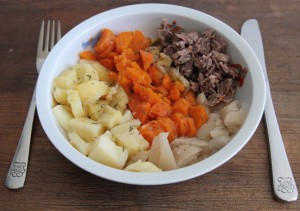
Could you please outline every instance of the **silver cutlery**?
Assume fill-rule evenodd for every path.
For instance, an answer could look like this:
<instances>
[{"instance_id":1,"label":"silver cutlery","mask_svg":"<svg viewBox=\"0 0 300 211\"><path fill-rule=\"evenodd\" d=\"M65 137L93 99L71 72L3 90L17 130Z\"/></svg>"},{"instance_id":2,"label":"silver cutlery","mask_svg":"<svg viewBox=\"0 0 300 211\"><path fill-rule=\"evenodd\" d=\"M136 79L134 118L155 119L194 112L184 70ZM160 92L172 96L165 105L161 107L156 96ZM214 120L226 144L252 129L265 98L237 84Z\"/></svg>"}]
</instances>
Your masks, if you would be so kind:
<instances>
[{"instance_id":1,"label":"silver cutlery","mask_svg":"<svg viewBox=\"0 0 300 211\"><path fill-rule=\"evenodd\" d=\"M28 168L28 162L30 147L32 128L35 111L36 105L36 98L35 94L36 90L35 88L33 94L27 116L25 122L18 144L16 151L8 172L5 183L6 187L14 190L23 188L25 181ZM61 37L60 21L58 19L56 28L55 23L56 21L52 20L53 21L48 20L47 22L46 33L44 33L45 29L45 21L42 21L39 37L37 52L37 56L36 63L37 72L39 73L45 60L49 53L52 48L54 47L55 43L59 41Z\"/></svg>"},{"instance_id":2,"label":"silver cutlery","mask_svg":"<svg viewBox=\"0 0 300 211\"><path fill-rule=\"evenodd\" d=\"M258 23L256 19L251 19L246 21L243 25L241 29L241 36L246 40L253 50L257 56L259 60L263 70L266 83L266 102L264 114L268 133L269 144L271 159L272 174L274 195L278 200L288 202L295 201L298 197L298 193L294 178L288 159L285 149L280 131L275 112L271 96L270 88L267 74L264 55L263 44Z\"/></svg>"}]
</instances>

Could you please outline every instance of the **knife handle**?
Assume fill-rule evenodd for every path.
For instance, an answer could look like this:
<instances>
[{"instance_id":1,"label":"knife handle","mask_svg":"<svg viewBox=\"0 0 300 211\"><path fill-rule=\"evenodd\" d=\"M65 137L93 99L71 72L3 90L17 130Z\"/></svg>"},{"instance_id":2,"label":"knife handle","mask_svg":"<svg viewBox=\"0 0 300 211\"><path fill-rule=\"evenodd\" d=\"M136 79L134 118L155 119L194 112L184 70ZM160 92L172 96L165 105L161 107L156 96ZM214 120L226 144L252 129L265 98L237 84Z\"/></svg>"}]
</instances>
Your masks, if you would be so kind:
<instances>
[{"instance_id":1,"label":"knife handle","mask_svg":"<svg viewBox=\"0 0 300 211\"><path fill-rule=\"evenodd\" d=\"M272 170L273 186L275 197L279 200L289 202L297 200L298 194L297 187L295 181L288 159L285 149L280 131L272 101L269 84L267 83L266 95L265 116L266 123L269 139L269 143L271 162Z\"/></svg>"}]
</instances>

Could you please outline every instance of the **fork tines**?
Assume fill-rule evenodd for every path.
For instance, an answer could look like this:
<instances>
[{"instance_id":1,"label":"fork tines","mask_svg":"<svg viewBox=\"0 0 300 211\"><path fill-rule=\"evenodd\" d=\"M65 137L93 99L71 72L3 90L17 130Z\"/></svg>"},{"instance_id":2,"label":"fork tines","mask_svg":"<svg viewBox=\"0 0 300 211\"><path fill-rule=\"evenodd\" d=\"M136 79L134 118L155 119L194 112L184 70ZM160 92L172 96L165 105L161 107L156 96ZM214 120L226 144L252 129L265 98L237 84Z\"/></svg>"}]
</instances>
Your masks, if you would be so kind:
<instances>
[{"instance_id":1,"label":"fork tines","mask_svg":"<svg viewBox=\"0 0 300 211\"><path fill-rule=\"evenodd\" d=\"M45 26L45 22L43 19L42 24L40 31L40 37L38 45L38 49L40 49L43 51L50 51L54 46L60 39L61 37L60 20L54 21L56 20L48 20L46 24L47 24L46 28L43 26ZM51 28L51 35L50 32L50 26ZM57 25L56 23L57 21ZM49 41L50 39L50 43Z\"/></svg>"}]
</instances>

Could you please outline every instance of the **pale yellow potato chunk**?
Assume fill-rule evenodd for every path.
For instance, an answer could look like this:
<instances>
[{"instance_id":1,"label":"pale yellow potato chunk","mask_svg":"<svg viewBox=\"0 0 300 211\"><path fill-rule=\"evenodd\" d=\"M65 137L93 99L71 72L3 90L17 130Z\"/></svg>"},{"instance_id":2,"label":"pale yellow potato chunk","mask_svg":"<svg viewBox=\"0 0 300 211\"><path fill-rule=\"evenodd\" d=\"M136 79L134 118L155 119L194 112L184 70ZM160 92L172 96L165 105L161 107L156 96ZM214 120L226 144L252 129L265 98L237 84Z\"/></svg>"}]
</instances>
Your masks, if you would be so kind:
<instances>
[{"instance_id":1,"label":"pale yellow potato chunk","mask_svg":"<svg viewBox=\"0 0 300 211\"><path fill-rule=\"evenodd\" d=\"M91 80L99 80L97 69L96 71L91 65L87 63L88 64L77 64L73 66L73 70L74 68L77 72L77 77L79 82L83 82Z\"/></svg>"},{"instance_id":2,"label":"pale yellow potato chunk","mask_svg":"<svg viewBox=\"0 0 300 211\"><path fill-rule=\"evenodd\" d=\"M67 90L70 89L75 89L77 85L77 72L73 69L68 69L64 71L63 71L59 76L54 79L54 86L59 88Z\"/></svg>"},{"instance_id":3,"label":"pale yellow potato chunk","mask_svg":"<svg viewBox=\"0 0 300 211\"><path fill-rule=\"evenodd\" d=\"M92 141L97 137L102 134L106 131L106 129L104 125L98 122L88 118L82 117L84 118L74 118L70 120L70 125L73 130L83 139L86 141Z\"/></svg>"},{"instance_id":4,"label":"pale yellow potato chunk","mask_svg":"<svg viewBox=\"0 0 300 211\"><path fill-rule=\"evenodd\" d=\"M70 144L81 153L84 155L86 155L90 152L91 148L91 143L85 142L76 132L72 131L73 132L69 133L68 134L70 140Z\"/></svg>"},{"instance_id":5,"label":"pale yellow potato chunk","mask_svg":"<svg viewBox=\"0 0 300 211\"><path fill-rule=\"evenodd\" d=\"M95 103L98 99L107 94L108 94L110 88L109 87L106 82L102 81L90 80L79 84L77 88L78 91L81 99L84 104L88 104Z\"/></svg>"},{"instance_id":6,"label":"pale yellow potato chunk","mask_svg":"<svg viewBox=\"0 0 300 211\"><path fill-rule=\"evenodd\" d=\"M82 102L80 98L79 93L77 90L68 90L67 93L67 100L71 107L72 112L75 117L85 117L86 115L86 113L82 105Z\"/></svg>"},{"instance_id":7,"label":"pale yellow potato chunk","mask_svg":"<svg viewBox=\"0 0 300 211\"><path fill-rule=\"evenodd\" d=\"M141 161L137 161L137 162L131 164L127 166L124 170L128 171L137 172L161 172L162 170L153 164L153 163L145 161L146 162Z\"/></svg>"},{"instance_id":8,"label":"pale yellow potato chunk","mask_svg":"<svg viewBox=\"0 0 300 211\"><path fill-rule=\"evenodd\" d=\"M92 145L92 147L91 151L88 155L88 157L100 163L114 168L121 169L123 168L125 164L128 157L128 151L123 147L118 146L112 141L110 136L106 133L98 137Z\"/></svg>"},{"instance_id":9,"label":"pale yellow potato chunk","mask_svg":"<svg viewBox=\"0 0 300 211\"><path fill-rule=\"evenodd\" d=\"M56 105L52 110L53 113L55 118L61 127L68 132L71 132L72 130L72 128L70 124L70 120L74 117L70 111L68 110L66 106L60 105Z\"/></svg>"},{"instance_id":10,"label":"pale yellow potato chunk","mask_svg":"<svg viewBox=\"0 0 300 211\"><path fill-rule=\"evenodd\" d=\"M110 129L115 126L119 124L120 123L122 119L122 115L121 111L117 110L112 107L108 105L106 105L105 107L104 105L103 112L101 114L99 119L97 120L100 122L108 129Z\"/></svg>"},{"instance_id":11,"label":"pale yellow potato chunk","mask_svg":"<svg viewBox=\"0 0 300 211\"><path fill-rule=\"evenodd\" d=\"M65 105L67 104L67 90L62 89L57 87L55 87L53 92L53 96L55 101L60 104Z\"/></svg>"}]
</instances>

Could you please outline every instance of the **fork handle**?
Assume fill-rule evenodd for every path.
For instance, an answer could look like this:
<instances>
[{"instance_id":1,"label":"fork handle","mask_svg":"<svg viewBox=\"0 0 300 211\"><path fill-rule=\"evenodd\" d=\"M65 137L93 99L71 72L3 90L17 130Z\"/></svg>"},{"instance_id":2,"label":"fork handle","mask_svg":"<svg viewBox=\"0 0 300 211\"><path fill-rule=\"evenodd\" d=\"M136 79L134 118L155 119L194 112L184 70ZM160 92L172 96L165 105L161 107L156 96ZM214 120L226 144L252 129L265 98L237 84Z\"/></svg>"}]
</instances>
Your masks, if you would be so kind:
<instances>
[{"instance_id":1,"label":"fork handle","mask_svg":"<svg viewBox=\"0 0 300 211\"><path fill-rule=\"evenodd\" d=\"M22 132L18 144L14 157L10 166L10 168L7 175L5 184L8 189L16 190L24 187L24 185L28 168L28 162L30 147L32 128L35 111L36 105L36 99L35 95L36 91L35 87L33 94L28 112Z\"/></svg>"}]
</instances>

